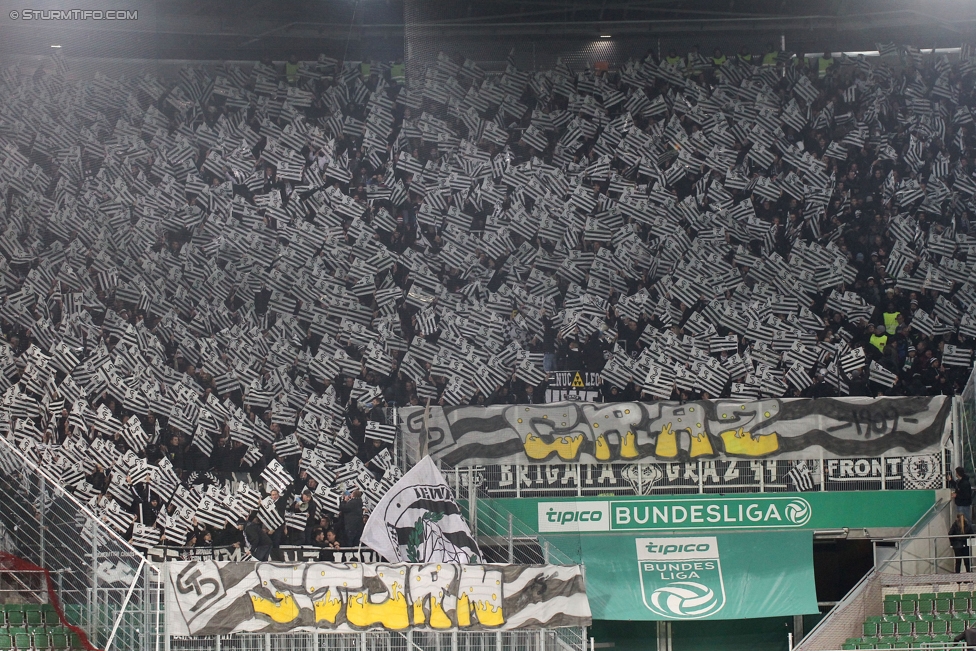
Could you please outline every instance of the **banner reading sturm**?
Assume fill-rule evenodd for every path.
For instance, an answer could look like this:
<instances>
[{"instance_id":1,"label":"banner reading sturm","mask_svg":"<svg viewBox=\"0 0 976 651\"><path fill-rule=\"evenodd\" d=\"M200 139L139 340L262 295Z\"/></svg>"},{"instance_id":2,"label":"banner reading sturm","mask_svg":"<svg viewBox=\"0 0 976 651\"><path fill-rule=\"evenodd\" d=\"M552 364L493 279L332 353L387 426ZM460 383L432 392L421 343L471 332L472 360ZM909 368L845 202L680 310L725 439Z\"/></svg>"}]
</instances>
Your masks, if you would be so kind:
<instances>
[{"instance_id":1,"label":"banner reading sturm","mask_svg":"<svg viewBox=\"0 0 976 651\"><path fill-rule=\"evenodd\" d=\"M667 461L703 458L804 458L868 456L898 456L937 452L949 433L951 401L944 396L923 397L877 398L770 399L751 402L728 400L701 400L687 403L665 402L603 404L566 402L544 405L501 405L485 407L431 407L426 417L424 407L401 408L402 433L416 441L427 425L429 455L450 465L552 463L602 463L618 461Z\"/></svg>"},{"instance_id":2,"label":"banner reading sturm","mask_svg":"<svg viewBox=\"0 0 976 651\"><path fill-rule=\"evenodd\" d=\"M169 563L166 603L167 627L176 635L204 636L248 632L397 630L418 629L506 630L590 625L591 617L580 566L455 565L442 563L418 564L391 564L275 563L200 561Z\"/></svg>"}]
</instances>

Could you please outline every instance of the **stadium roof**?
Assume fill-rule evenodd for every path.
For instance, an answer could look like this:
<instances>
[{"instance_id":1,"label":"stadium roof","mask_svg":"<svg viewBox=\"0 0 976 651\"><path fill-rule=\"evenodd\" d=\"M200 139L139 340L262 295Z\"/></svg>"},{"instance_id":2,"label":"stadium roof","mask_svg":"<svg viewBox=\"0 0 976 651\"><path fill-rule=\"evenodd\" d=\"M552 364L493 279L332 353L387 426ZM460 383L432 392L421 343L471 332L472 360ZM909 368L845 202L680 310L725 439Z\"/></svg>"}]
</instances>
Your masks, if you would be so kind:
<instances>
[{"instance_id":1,"label":"stadium roof","mask_svg":"<svg viewBox=\"0 0 976 651\"><path fill-rule=\"evenodd\" d=\"M549 36L591 38L602 36L677 39L701 38L703 46L714 41L711 35L751 35L738 40L758 46L752 35L786 35L788 47L840 34L869 43L883 38L934 46L957 45L971 34L976 23L976 3L966 0L943 2L916 0L811 0L804 2L781 0L498 0L487 2L447 0L248 0L200 2L196 0L133 0L124 8L140 12L137 21L68 21L10 20L9 11L21 9L16 0L1 0L0 5L0 54L43 54L51 44L63 44L73 56L156 58L255 58L265 55L282 58L292 51L304 58L324 51L334 56L392 56L403 49L405 3L409 27L419 21L442 37L464 39ZM62 9L56 1L38 0L30 4L36 9Z\"/></svg>"}]
</instances>

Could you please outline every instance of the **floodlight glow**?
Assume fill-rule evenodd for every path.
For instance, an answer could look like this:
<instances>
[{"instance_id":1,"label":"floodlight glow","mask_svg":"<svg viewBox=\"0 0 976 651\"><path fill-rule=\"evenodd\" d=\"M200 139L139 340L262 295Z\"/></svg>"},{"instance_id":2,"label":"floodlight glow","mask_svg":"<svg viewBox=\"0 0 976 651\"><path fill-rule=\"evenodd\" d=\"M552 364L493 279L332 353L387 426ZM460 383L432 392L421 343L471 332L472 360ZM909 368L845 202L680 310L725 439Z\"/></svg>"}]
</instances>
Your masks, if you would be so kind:
<instances>
[{"instance_id":1,"label":"floodlight glow","mask_svg":"<svg viewBox=\"0 0 976 651\"><path fill-rule=\"evenodd\" d=\"M58 48L58 49L62 47L61 45L52 45L49 47L54 48Z\"/></svg>"},{"instance_id":2,"label":"floodlight glow","mask_svg":"<svg viewBox=\"0 0 976 651\"><path fill-rule=\"evenodd\" d=\"M600 38L605 39L613 38L612 37L612 35L607 34L605 35L600 35Z\"/></svg>"}]
</instances>

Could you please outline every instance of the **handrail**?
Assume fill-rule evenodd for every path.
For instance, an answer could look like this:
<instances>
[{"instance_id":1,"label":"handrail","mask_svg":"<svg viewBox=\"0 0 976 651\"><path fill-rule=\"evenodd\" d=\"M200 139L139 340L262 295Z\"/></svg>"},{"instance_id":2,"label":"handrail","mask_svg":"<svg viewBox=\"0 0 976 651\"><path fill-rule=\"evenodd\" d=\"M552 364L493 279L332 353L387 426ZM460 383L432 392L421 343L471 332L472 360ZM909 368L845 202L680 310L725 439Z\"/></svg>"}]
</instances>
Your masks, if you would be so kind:
<instances>
[{"instance_id":1,"label":"handrail","mask_svg":"<svg viewBox=\"0 0 976 651\"><path fill-rule=\"evenodd\" d=\"M23 464L45 480L53 490L57 490L59 494L65 497L84 513L89 516L94 523L128 551L139 556L144 555L135 549L132 545L113 529L104 522L85 505L72 494L64 489L60 482L53 478L41 467L25 456L21 450L14 446L5 438L0 435L0 445L5 445L9 451L16 455ZM147 561L148 565L157 573L161 570L152 563Z\"/></svg>"},{"instance_id":2,"label":"handrail","mask_svg":"<svg viewBox=\"0 0 976 651\"><path fill-rule=\"evenodd\" d=\"M808 645L805 642L814 640L817 633L825 630L833 624L832 620L836 613L841 613L848 606L852 604L871 583L880 580L884 570L894 559L888 559L879 566L872 567L855 585L809 632L794 648L798 651L806 651ZM896 540L900 545L913 538L947 507L950 502L944 499L940 499L928 509L905 534Z\"/></svg>"}]
</instances>

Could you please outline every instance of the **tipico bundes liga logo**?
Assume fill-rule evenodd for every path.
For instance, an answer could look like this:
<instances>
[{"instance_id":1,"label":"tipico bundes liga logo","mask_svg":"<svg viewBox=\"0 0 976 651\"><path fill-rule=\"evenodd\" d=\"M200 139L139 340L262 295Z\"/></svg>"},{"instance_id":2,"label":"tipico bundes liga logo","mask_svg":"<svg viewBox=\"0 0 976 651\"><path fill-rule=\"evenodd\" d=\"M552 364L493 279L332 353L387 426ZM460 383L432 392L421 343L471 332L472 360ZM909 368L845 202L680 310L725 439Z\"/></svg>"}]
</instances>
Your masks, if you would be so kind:
<instances>
[{"instance_id":1,"label":"tipico bundes liga logo","mask_svg":"<svg viewBox=\"0 0 976 651\"><path fill-rule=\"evenodd\" d=\"M709 617L719 612L726 602L717 537L683 537L679 538L636 538L637 556L644 604L650 610L665 619L700 619Z\"/></svg>"}]
</instances>

